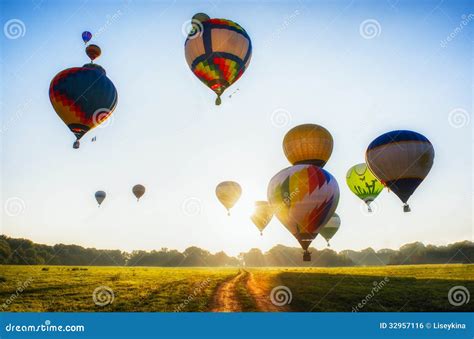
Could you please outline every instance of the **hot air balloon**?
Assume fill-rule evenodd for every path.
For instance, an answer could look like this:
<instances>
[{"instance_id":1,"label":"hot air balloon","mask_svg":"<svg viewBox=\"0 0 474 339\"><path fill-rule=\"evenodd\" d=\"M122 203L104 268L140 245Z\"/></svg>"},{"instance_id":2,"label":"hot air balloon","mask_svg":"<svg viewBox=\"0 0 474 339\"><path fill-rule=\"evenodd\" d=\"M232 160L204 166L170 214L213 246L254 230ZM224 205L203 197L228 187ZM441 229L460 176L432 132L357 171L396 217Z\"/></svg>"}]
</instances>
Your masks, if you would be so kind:
<instances>
[{"instance_id":1,"label":"hot air balloon","mask_svg":"<svg viewBox=\"0 0 474 339\"><path fill-rule=\"evenodd\" d=\"M87 56L91 59L91 63L101 55L101 50L99 46L92 44L91 44L86 47L86 52Z\"/></svg>"},{"instance_id":2,"label":"hot air balloon","mask_svg":"<svg viewBox=\"0 0 474 339\"><path fill-rule=\"evenodd\" d=\"M433 164L434 156L434 149L430 141L424 136L416 132L405 130L397 130L383 134L370 143L366 152L366 161L372 173L386 186L397 195L404 204L404 212L409 212L410 208L407 202L409 198L428 174Z\"/></svg>"},{"instance_id":3,"label":"hot air balloon","mask_svg":"<svg viewBox=\"0 0 474 339\"><path fill-rule=\"evenodd\" d=\"M82 39L86 45L89 41L90 41L92 37L92 33L88 31L84 31L82 34Z\"/></svg>"},{"instance_id":4,"label":"hot air balloon","mask_svg":"<svg viewBox=\"0 0 474 339\"><path fill-rule=\"evenodd\" d=\"M271 205L266 201L256 201L255 204L255 210L252 216L251 217L252 222L254 223L259 230L261 235L263 231L268 224L271 220L273 216L273 211Z\"/></svg>"},{"instance_id":5,"label":"hot air balloon","mask_svg":"<svg viewBox=\"0 0 474 339\"><path fill-rule=\"evenodd\" d=\"M334 177L327 171L317 166L309 164L302 164L292 166L282 170L271 179L268 186L268 200L271 204L274 212L276 216L280 221L298 241L304 250L303 261L311 261L310 251L308 253L308 247L317 235L321 227L326 224L333 214L337 206L339 199L339 187Z\"/></svg>"},{"instance_id":6,"label":"hot air balloon","mask_svg":"<svg viewBox=\"0 0 474 339\"><path fill-rule=\"evenodd\" d=\"M328 248L330 246L329 241L337 232L339 229L341 222L340 217L336 214L338 213L334 213L332 217L329 220L321 229L319 233L319 234L326 240Z\"/></svg>"},{"instance_id":7,"label":"hot air balloon","mask_svg":"<svg viewBox=\"0 0 474 339\"><path fill-rule=\"evenodd\" d=\"M99 205L97 206L101 207L100 206L106 197L106 193L103 191L97 191L95 194L96 201L97 201Z\"/></svg>"},{"instance_id":8,"label":"hot air balloon","mask_svg":"<svg viewBox=\"0 0 474 339\"><path fill-rule=\"evenodd\" d=\"M283 147L285 155L290 163L294 165L299 164L312 164L321 167L325 165L331 155L333 148L333 139L328 130L321 126L314 124L304 124L295 127L288 131L283 140Z\"/></svg>"},{"instance_id":9,"label":"hot air balloon","mask_svg":"<svg viewBox=\"0 0 474 339\"><path fill-rule=\"evenodd\" d=\"M117 92L115 87L111 80L106 76L106 72L101 66L94 64L87 64L82 67L69 68L58 73L51 82L49 92L50 100L55 111L76 137L73 148L79 148L79 141L83 135L109 118L116 106L117 102Z\"/></svg>"},{"instance_id":10,"label":"hot air balloon","mask_svg":"<svg viewBox=\"0 0 474 339\"><path fill-rule=\"evenodd\" d=\"M237 182L231 181L224 181L217 185L216 190L216 195L218 199L224 206L227 210L230 216L230 209L233 207L240 197L242 192L241 187Z\"/></svg>"},{"instance_id":11,"label":"hot air balloon","mask_svg":"<svg viewBox=\"0 0 474 339\"><path fill-rule=\"evenodd\" d=\"M137 201L144 195L145 191L145 187L139 183L132 188L133 195L134 194L137 199Z\"/></svg>"},{"instance_id":12,"label":"hot air balloon","mask_svg":"<svg viewBox=\"0 0 474 339\"><path fill-rule=\"evenodd\" d=\"M224 19L211 19L206 14L199 13L193 16L192 23L193 28L187 37L185 44L185 58L191 70L203 83L217 94L216 105L221 103L221 96L225 90L238 80L249 66L252 53L252 46L250 38L246 31L238 24L232 21Z\"/></svg>"},{"instance_id":13,"label":"hot air balloon","mask_svg":"<svg viewBox=\"0 0 474 339\"><path fill-rule=\"evenodd\" d=\"M346 175L346 181L349 188L352 192L366 203L368 207L368 211L372 212L370 204L382 191L384 187L381 182L377 179L369 169L365 163L361 163L351 167L348 171Z\"/></svg>"}]
</instances>

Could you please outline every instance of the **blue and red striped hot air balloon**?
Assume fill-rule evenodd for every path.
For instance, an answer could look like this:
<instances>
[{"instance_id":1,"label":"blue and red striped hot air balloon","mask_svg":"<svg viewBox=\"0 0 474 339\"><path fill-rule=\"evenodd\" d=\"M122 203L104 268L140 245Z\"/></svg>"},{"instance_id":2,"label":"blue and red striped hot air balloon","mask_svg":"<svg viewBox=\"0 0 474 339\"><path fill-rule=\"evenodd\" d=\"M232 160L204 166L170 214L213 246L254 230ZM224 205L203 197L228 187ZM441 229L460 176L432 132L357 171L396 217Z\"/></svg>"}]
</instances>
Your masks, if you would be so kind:
<instances>
[{"instance_id":1,"label":"blue and red striped hot air balloon","mask_svg":"<svg viewBox=\"0 0 474 339\"><path fill-rule=\"evenodd\" d=\"M404 204L404 211L409 213L410 209L407 201L428 174L433 164L434 156L434 148L430 141L424 136L416 132L405 130L397 130L383 134L371 142L366 151L366 161L372 173L387 187L397 195Z\"/></svg>"}]
</instances>

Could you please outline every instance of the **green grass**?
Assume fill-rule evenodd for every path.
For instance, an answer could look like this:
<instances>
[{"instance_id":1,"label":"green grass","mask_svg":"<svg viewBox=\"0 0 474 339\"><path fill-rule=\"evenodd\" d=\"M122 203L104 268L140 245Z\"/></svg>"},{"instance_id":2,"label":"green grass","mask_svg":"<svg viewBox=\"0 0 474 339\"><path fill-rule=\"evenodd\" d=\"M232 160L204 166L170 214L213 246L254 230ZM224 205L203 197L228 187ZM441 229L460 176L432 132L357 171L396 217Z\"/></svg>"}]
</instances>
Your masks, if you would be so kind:
<instances>
[{"instance_id":1,"label":"green grass","mask_svg":"<svg viewBox=\"0 0 474 339\"><path fill-rule=\"evenodd\" d=\"M238 269L216 268L155 268L99 267L78 267L48 266L46 271L43 266L1 266L1 276L5 278L5 282L0 283L0 308L7 311L27 311L44 312L59 311L63 312L76 311L158 311L169 312L180 311L187 312L204 311L208 309L211 298L218 284L237 273ZM104 306L97 306L92 299L93 291L100 286L106 286L112 289L114 293L114 303ZM18 285L31 281L5 309L1 307L13 295L17 295Z\"/></svg>"},{"instance_id":2,"label":"green grass","mask_svg":"<svg viewBox=\"0 0 474 339\"><path fill-rule=\"evenodd\" d=\"M7 311L63 312L74 311L104 311L199 312L209 310L218 285L238 273L238 268L166 268L106 267L25 266L0 266L0 310ZM351 311L355 309L362 312L371 311L474 311L474 265L421 265L413 266L358 267L338 268L254 268L250 270L261 287L270 294L272 288L281 284L291 289L293 299L290 305L292 311ZM448 301L448 291L454 286L461 285L471 290L471 302L455 308ZM92 298L93 291L100 286L107 286L113 290L115 298L113 303L102 307L95 304ZM244 311L256 311L256 305L244 283L239 283L236 292ZM373 292L374 284L382 281L388 279L378 291ZM370 295L362 307L357 306Z\"/></svg>"},{"instance_id":3,"label":"green grass","mask_svg":"<svg viewBox=\"0 0 474 339\"><path fill-rule=\"evenodd\" d=\"M473 295L474 291L474 265L417 265L411 266L366 267L294 269L269 270L268 274L273 274L280 284L290 288L293 296L291 306L293 310L306 312L311 311L341 311L350 312L389 311L394 312L403 311L412 312L429 311L474 311L474 302L457 307L450 304L448 298L448 291L455 286L465 286Z\"/></svg>"}]
</instances>

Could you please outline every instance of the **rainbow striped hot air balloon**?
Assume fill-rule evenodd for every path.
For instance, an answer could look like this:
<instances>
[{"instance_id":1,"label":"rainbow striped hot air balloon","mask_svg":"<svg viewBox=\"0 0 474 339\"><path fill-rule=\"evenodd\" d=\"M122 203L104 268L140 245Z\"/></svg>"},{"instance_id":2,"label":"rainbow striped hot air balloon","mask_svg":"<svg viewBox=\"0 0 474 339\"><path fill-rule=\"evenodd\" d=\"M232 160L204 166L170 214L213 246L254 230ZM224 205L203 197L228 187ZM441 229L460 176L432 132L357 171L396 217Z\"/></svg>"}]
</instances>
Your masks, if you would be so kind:
<instances>
[{"instance_id":1,"label":"rainbow striped hot air balloon","mask_svg":"<svg viewBox=\"0 0 474 339\"><path fill-rule=\"evenodd\" d=\"M289 167L281 171L272 178L268 186L268 200L272 205L274 213L279 220L298 241L304 250L304 261L310 261L310 254L307 249L318 233L321 227L325 225L333 215L338 204L339 198L339 188L335 179L330 173L319 167L311 164L302 164Z\"/></svg>"},{"instance_id":2,"label":"rainbow striped hot air balloon","mask_svg":"<svg viewBox=\"0 0 474 339\"><path fill-rule=\"evenodd\" d=\"M404 211L409 213L410 209L407 202L412 194L425 178L429 172L433 164L434 156L434 149L430 141L424 136L416 132L405 130L397 130L383 134L370 143L366 152L366 161L372 173L386 186L397 195L404 204Z\"/></svg>"},{"instance_id":3,"label":"rainbow striped hot air balloon","mask_svg":"<svg viewBox=\"0 0 474 339\"><path fill-rule=\"evenodd\" d=\"M224 91L239 79L245 71L249 65L252 53L252 46L250 38L246 31L238 24L230 20L224 19L212 19L202 13L198 13L193 18L192 22L193 28L187 37L185 44L185 58L191 70L203 83L217 94L216 105L221 103L220 97Z\"/></svg>"}]
</instances>

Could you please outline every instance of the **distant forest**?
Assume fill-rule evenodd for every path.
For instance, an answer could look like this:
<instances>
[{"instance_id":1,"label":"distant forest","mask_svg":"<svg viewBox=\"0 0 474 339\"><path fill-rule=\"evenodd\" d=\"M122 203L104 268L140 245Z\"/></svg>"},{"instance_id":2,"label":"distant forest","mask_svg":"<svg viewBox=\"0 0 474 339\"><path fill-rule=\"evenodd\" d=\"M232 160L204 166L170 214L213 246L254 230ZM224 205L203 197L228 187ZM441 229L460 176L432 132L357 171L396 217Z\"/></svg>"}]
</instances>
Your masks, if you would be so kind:
<instances>
[{"instance_id":1,"label":"distant forest","mask_svg":"<svg viewBox=\"0 0 474 339\"><path fill-rule=\"evenodd\" d=\"M190 247L182 252L165 248L151 251L134 251L130 253L117 250L104 250L73 245L58 244L53 246L38 244L26 239L15 239L0 234L0 264L19 265L82 265L105 266L146 266L169 267L184 267L249 266L253 267L272 266L317 266L321 267L340 266L369 266L423 264L474 263L474 243L470 241L465 241L443 246L425 245L420 242L406 244L397 250L383 249L375 252L371 247L360 251L346 250L337 253L329 248L321 250L310 248L312 255L312 262L302 262L302 249L278 245L265 252L254 248L245 253L241 253L236 257L232 257L223 252L213 254L206 250L196 247Z\"/></svg>"}]
</instances>

